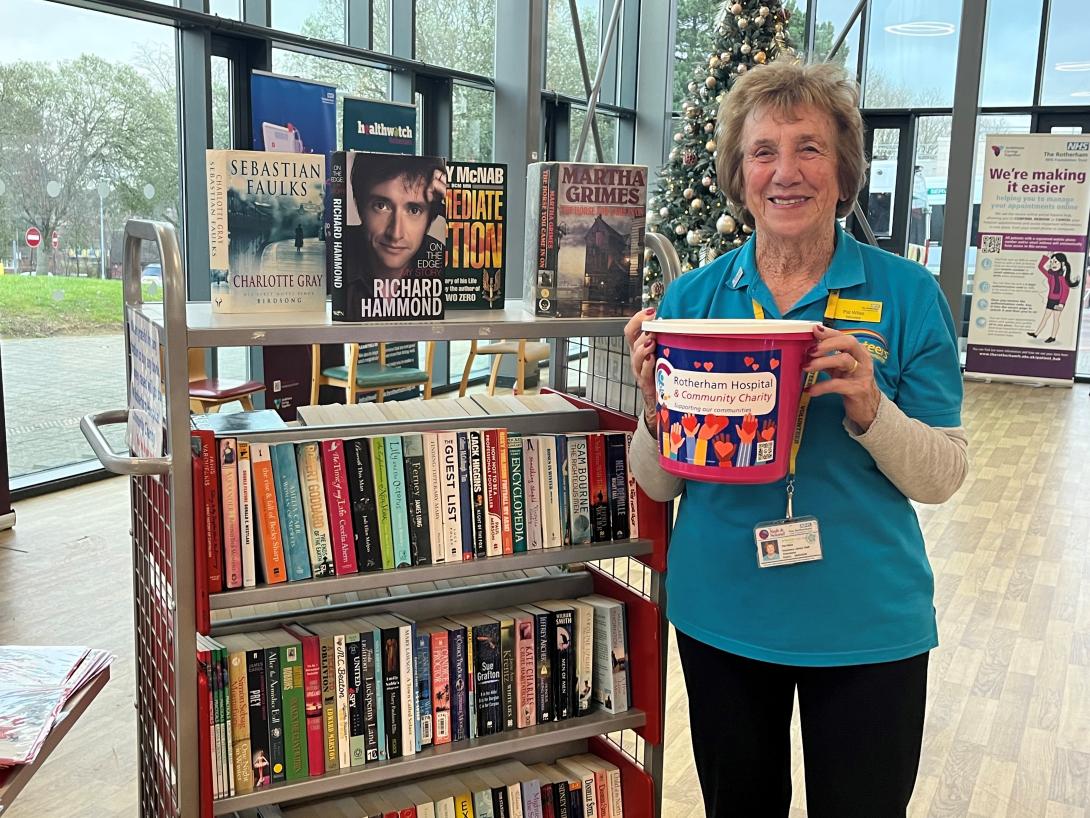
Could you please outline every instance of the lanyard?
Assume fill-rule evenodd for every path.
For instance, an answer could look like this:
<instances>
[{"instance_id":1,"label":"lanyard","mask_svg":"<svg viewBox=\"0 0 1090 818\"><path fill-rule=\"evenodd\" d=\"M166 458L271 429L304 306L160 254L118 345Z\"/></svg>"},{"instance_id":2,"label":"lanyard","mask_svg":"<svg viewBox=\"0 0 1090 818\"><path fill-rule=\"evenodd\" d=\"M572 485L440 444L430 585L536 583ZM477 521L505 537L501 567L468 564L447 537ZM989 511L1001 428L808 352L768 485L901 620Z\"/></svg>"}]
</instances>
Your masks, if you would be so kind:
<instances>
[{"instance_id":1,"label":"lanyard","mask_svg":"<svg viewBox=\"0 0 1090 818\"><path fill-rule=\"evenodd\" d=\"M802 394L799 403L797 420L793 435L789 461L789 471L786 490L787 494L786 519L793 519L793 498L797 458L801 445L810 400L809 389L816 381L818 372L812 371L807 373ZM829 291L826 309L825 308L823 323L828 327L835 318L839 299L839 289ZM753 298L752 302L754 315L757 320L764 320L766 316L763 307Z\"/></svg>"}]
</instances>

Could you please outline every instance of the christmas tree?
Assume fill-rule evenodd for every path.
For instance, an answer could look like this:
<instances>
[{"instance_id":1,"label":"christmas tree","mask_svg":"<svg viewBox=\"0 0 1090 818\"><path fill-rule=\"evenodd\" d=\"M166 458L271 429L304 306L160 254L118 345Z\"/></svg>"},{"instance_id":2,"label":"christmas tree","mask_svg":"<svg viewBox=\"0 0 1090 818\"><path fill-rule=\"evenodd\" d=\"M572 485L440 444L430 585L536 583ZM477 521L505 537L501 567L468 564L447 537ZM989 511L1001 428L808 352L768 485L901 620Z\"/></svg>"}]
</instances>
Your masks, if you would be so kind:
<instances>
[{"instance_id":1,"label":"christmas tree","mask_svg":"<svg viewBox=\"0 0 1090 818\"><path fill-rule=\"evenodd\" d=\"M693 269L742 244L751 231L731 217L725 197L717 186L715 168L715 123L720 103L740 75L775 58L789 58L794 55L788 33L789 10L776 0L724 0L715 20L715 42L706 63L696 68L687 88L688 94L682 106L682 128L675 135L668 163L661 169L657 185L649 200L648 229L663 234L676 248L683 272ZM647 251L644 281L651 303L658 303L664 290L659 262Z\"/></svg>"}]
</instances>

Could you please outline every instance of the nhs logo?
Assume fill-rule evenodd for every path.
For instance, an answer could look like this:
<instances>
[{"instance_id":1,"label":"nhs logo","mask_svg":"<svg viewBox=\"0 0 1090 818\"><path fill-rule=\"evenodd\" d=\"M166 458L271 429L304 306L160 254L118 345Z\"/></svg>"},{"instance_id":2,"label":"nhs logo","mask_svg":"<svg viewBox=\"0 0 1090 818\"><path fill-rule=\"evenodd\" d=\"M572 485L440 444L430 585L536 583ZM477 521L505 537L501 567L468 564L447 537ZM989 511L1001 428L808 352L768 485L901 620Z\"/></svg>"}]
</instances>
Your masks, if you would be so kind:
<instances>
[{"instance_id":1,"label":"nhs logo","mask_svg":"<svg viewBox=\"0 0 1090 818\"><path fill-rule=\"evenodd\" d=\"M1066 150L1071 151L1085 151L1090 150L1090 141L1069 141L1066 145Z\"/></svg>"}]
</instances>

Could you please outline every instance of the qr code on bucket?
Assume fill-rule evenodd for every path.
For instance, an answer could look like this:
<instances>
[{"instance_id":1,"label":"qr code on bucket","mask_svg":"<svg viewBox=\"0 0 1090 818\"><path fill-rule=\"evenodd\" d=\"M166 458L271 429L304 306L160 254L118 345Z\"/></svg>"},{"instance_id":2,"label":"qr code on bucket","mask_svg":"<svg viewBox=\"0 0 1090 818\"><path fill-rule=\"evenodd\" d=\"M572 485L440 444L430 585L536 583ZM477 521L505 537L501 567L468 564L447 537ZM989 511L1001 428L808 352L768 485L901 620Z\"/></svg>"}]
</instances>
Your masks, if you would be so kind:
<instances>
[{"instance_id":1,"label":"qr code on bucket","mask_svg":"<svg viewBox=\"0 0 1090 818\"><path fill-rule=\"evenodd\" d=\"M999 253L1002 249L1002 236L998 235L986 235L981 237L981 252L986 253Z\"/></svg>"},{"instance_id":2,"label":"qr code on bucket","mask_svg":"<svg viewBox=\"0 0 1090 818\"><path fill-rule=\"evenodd\" d=\"M774 459L774 441L766 441L757 443L756 463L767 463Z\"/></svg>"}]
</instances>

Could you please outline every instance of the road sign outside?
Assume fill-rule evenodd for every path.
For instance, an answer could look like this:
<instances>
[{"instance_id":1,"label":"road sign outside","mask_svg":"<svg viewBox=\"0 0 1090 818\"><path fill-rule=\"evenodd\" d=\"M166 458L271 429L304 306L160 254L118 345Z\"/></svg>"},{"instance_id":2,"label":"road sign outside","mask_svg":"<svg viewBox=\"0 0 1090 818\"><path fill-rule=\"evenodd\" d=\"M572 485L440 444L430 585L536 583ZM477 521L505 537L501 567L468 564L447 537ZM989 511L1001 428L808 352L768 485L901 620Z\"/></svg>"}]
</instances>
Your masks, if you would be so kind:
<instances>
[{"instance_id":1,"label":"road sign outside","mask_svg":"<svg viewBox=\"0 0 1090 818\"><path fill-rule=\"evenodd\" d=\"M36 248L41 244L42 238L41 232L35 227L30 227L26 230L25 237L25 241L28 247L32 248Z\"/></svg>"}]
</instances>

